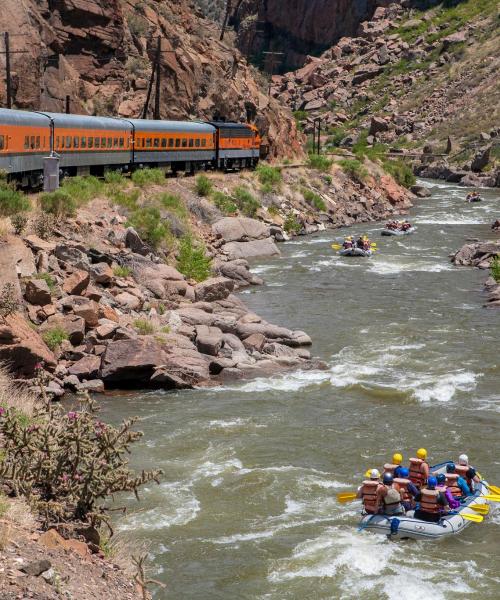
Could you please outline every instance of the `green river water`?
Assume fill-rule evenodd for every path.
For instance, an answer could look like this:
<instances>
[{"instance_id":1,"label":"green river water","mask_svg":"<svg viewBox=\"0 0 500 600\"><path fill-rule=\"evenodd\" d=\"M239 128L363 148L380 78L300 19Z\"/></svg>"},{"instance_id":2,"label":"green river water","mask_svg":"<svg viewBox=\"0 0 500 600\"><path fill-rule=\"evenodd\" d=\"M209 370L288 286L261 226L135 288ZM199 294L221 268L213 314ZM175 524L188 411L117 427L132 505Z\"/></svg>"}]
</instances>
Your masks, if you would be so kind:
<instances>
[{"instance_id":1,"label":"green river water","mask_svg":"<svg viewBox=\"0 0 500 600\"><path fill-rule=\"evenodd\" d=\"M434 192L432 198L418 201L410 216L418 228L416 234L402 238L380 238L381 223L352 227L350 233L368 232L379 244L380 251L370 259L349 259L336 256L329 246L348 230L325 232L281 245L282 256L254 264L254 271L266 279L265 287L245 290L240 296L253 310L271 322L307 331L314 339L313 353L328 363L327 371L296 372L192 392L150 392L104 399L104 419L115 420L139 414L144 437L134 454L134 467L160 467L166 472L161 485L146 488L140 504L128 498L129 514L116 522L121 536L150 543L152 576L166 583L166 588L155 592L155 600L285 600L318 599L413 600L471 598L482 600L500 598L500 510L479 525L473 524L460 536L441 542L389 542L385 537L357 531L359 504L337 504L335 493L357 487L367 467L379 467L397 451L403 452L406 461L421 446L427 447L431 464L456 457L464 451L490 482L500 486L500 311L482 309L485 272L451 266L448 256L469 238L492 239L491 222L500 215L499 191L483 191L484 202L475 206L463 202L467 190L446 184L427 182Z\"/></svg>"}]
</instances>

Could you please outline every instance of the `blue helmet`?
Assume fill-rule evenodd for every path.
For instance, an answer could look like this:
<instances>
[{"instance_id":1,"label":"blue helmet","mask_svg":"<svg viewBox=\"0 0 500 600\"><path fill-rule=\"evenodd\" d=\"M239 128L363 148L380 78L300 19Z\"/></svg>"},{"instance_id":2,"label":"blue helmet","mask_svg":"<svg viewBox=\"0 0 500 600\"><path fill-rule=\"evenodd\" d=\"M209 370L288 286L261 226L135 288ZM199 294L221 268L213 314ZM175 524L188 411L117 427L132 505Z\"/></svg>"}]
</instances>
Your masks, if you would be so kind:
<instances>
[{"instance_id":1,"label":"blue helmet","mask_svg":"<svg viewBox=\"0 0 500 600\"><path fill-rule=\"evenodd\" d=\"M409 476L409 469L405 467L402 467L399 472L401 478L408 478Z\"/></svg>"},{"instance_id":2,"label":"blue helmet","mask_svg":"<svg viewBox=\"0 0 500 600\"><path fill-rule=\"evenodd\" d=\"M383 478L383 484L386 485L392 485L393 481L393 475L390 473L384 473Z\"/></svg>"},{"instance_id":3,"label":"blue helmet","mask_svg":"<svg viewBox=\"0 0 500 600\"><path fill-rule=\"evenodd\" d=\"M448 463L446 467L447 474L448 473L454 473L455 471L455 464L453 463Z\"/></svg>"},{"instance_id":4,"label":"blue helmet","mask_svg":"<svg viewBox=\"0 0 500 600\"><path fill-rule=\"evenodd\" d=\"M427 486L430 489L435 489L437 485L437 478L433 476L428 477Z\"/></svg>"},{"instance_id":5,"label":"blue helmet","mask_svg":"<svg viewBox=\"0 0 500 600\"><path fill-rule=\"evenodd\" d=\"M445 483L446 479L446 477L444 473L440 473L439 475L438 473L436 480L437 478L437 483L440 485Z\"/></svg>"}]
</instances>

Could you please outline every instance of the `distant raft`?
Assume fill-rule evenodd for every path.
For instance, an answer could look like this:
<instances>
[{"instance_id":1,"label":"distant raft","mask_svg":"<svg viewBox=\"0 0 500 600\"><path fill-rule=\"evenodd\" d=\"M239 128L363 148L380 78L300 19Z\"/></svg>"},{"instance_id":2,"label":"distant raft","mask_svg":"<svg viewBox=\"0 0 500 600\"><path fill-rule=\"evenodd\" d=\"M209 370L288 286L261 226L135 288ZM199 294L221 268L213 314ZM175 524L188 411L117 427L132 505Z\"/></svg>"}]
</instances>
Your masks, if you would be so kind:
<instances>
[{"instance_id":1,"label":"distant raft","mask_svg":"<svg viewBox=\"0 0 500 600\"><path fill-rule=\"evenodd\" d=\"M361 248L355 247L353 248L340 249L339 254L342 256L352 256L369 257L373 254L373 250L372 249L366 250Z\"/></svg>"},{"instance_id":2,"label":"distant raft","mask_svg":"<svg viewBox=\"0 0 500 600\"><path fill-rule=\"evenodd\" d=\"M377 533L386 534L392 539L438 540L459 534L471 524L463 515L473 515L477 514L470 506L471 504L478 505L488 505L489 501L484 496L490 492L486 481L481 481L478 485L475 495L468 497L458 510L443 516L439 522L435 523L413 518L413 511L409 511L404 515L399 516L373 515L364 515L359 524L359 530L367 529ZM435 473L446 472L446 462L431 469Z\"/></svg>"},{"instance_id":3,"label":"distant raft","mask_svg":"<svg viewBox=\"0 0 500 600\"><path fill-rule=\"evenodd\" d=\"M416 230L416 228L412 226L406 230L396 229L387 229L387 228L382 230L381 233L382 236L401 236L413 234Z\"/></svg>"}]
</instances>

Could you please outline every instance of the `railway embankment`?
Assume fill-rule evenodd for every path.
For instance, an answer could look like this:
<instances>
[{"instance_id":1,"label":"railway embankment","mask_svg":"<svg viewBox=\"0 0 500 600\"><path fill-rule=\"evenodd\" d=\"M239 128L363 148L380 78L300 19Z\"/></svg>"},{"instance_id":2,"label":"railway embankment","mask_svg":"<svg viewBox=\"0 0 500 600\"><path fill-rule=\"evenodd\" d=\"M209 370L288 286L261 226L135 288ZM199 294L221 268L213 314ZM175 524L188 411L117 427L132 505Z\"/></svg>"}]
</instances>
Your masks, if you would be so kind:
<instances>
[{"instance_id":1,"label":"railway embankment","mask_svg":"<svg viewBox=\"0 0 500 600\"><path fill-rule=\"evenodd\" d=\"M263 281L251 273L249 261L256 256L280 254L279 243L295 236L365 221L378 220L409 209L412 195L374 163L333 165L323 158L309 168L284 169L263 165L255 172L204 175L166 179L160 170L138 171L130 178L110 173L103 182L94 178L69 178L58 192L26 196L3 184L3 221L0 247L1 291L0 361L7 362L17 377L29 386L40 365L44 370L46 392L58 398L68 391L102 392L112 389L160 387L174 390L218 384L225 380L269 374L280 370L318 366L311 354L312 339L304 331L288 329L285 323L271 324L249 310L235 293L244 286L261 285Z\"/></svg>"}]
</instances>

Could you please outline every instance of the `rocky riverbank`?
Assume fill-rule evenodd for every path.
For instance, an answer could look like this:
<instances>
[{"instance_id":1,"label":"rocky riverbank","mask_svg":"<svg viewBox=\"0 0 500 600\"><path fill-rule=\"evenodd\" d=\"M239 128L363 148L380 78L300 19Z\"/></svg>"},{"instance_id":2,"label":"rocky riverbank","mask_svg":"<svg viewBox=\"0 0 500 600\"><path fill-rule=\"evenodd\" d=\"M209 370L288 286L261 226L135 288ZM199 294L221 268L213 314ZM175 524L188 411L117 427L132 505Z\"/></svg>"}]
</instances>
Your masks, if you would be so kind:
<instances>
[{"instance_id":1,"label":"rocky riverbank","mask_svg":"<svg viewBox=\"0 0 500 600\"><path fill-rule=\"evenodd\" d=\"M0 361L6 362L20 379L30 380L41 363L47 375L46 391L59 398L67 390L102 392L107 389L137 387L187 388L217 384L224 380L272 373L279 370L317 366L310 353L311 339L307 333L268 323L250 311L234 293L244 286L264 283L250 272L248 258L281 254L277 243L291 236L400 214L410 208L412 195L373 163L363 182L348 176L338 167L330 168L331 174L305 169L286 170L273 190L261 184L256 173L210 175L211 197L204 197L197 193L197 179L173 179L142 190L123 180L124 189L110 199L100 196L81 206L75 217L62 219L45 239L30 230L20 236L7 232L0 245L3 320L0 330ZM165 227L181 236L188 231L205 242L207 258L211 258L211 273L202 281L180 272L178 242L172 242L172 249L155 248L129 224L131 210L123 206L123 193L141 198L131 214L138 224L155 215L150 211L151 203L162 197L163 207L156 227ZM225 216L217 204L227 210L227 202L241 196L242 183L246 192L241 197L254 199L252 219L233 207L229 209L235 216Z\"/></svg>"},{"instance_id":2,"label":"rocky riverbank","mask_svg":"<svg viewBox=\"0 0 500 600\"><path fill-rule=\"evenodd\" d=\"M495 241L479 242L466 243L451 259L454 265L474 267L485 270L491 269L496 256L500 256L500 241ZM486 294L486 301L485 306L489 308L500 308L500 282L491 275L486 281L484 285Z\"/></svg>"}]
</instances>

